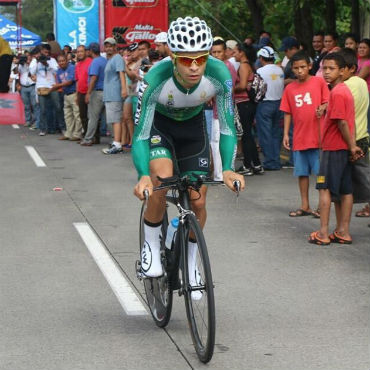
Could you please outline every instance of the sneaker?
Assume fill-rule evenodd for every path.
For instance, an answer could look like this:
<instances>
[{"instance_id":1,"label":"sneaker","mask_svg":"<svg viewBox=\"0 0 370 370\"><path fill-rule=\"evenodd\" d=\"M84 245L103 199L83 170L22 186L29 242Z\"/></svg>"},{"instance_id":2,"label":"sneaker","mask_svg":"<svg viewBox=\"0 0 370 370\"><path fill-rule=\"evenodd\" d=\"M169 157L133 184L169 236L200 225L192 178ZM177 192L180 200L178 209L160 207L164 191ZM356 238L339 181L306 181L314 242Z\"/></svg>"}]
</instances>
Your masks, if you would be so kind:
<instances>
[{"instance_id":1,"label":"sneaker","mask_svg":"<svg viewBox=\"0 0 370 370\"><path fill-rule=\"evenodd\" d=\"M123 152L122 148L123 147L119 148L112 144L109 148L106 148L102 149L102 152L105 154L117 154Z\"/></svg>"},{"instance_id":2,"label":"sneaker","mask_svg":"<svg viewBox=\"0 0 370 370\"><path fill-rule=\"evenodd\" d=\"M163 271L161 261L160 248L160 244L152 245L152 246L145 240L141 253L141 269L144 275L148 277L153 277L151 278L159 277L163 275Z\"/></svg>"},{"instance_id":3,"label":"sneaker","mask_svg":"<svg viewBox=\"0 0 370 370\"><path fill-rule=\"evenodd\" d=\"M252 176L254 174L251 168L246 168L244 165L240 167L236 172L245 176Z\"/></svg>"},{"instance_id":4,"label":"sneaker","mask_svg":"<svg viewBox=\"0 0 370 370\"><path fill-rule=\"evenodd\" d=\"M46 132L44 131L40 131L39 136L45 136L46 134Z\"/></svg>"},{"instance_id":5,"label":"sneaker","mask_svg":"<svg viewBox=\"0 0 370 370\"><path fill-rule=\"evenodd\" d=\"M28 128L31 130L37 130L37 128L35 124L32 125Z\"/></svg>"},{"instance_id":6,"label":"sneaker","mask_svg":"<svg viewBox=\"0 0 370 370\"><path fill-rule=\"evenodd\" d=\"M200 272L199 271L196 261L196 260L198 249L197 243L189 242L188 247L188 266L189 282L192 287L198 287L202 285L203 285ZM199 300L203 297L203 292L200 290L196 290L191 292L191 296L192 300Z\"/></svg>"},{"instance_id":7,"label":"sneaker","mask_svg":"<svg viewBox=\"0 0 370 370\"><path fill-rule=\"evenodd\" d=\"M291 163L287 161L288 162L283 163L282 166L283 169L293 169L294 167L295 166Z\"/></svg>"},{"instance_id":8,"label":"sneaker","mask_svg":"<svg viewBox=\"0 0 370 370\"><path fill-rule=\"evenodd\" d=\"M253 173L259 175L264 174L264 169L262 165L257 166L253 167Z\"/></svg>"},{"instance_id":9,"label":"sneaker","mask_svg":"<svg viewBox=\"0 0 370 370\"><path fill-rule=\"evenodd\" d=\"M90 141L81 140L80 143L81 146L91 146L94 144Z\"/></svg>"}]
</instances>

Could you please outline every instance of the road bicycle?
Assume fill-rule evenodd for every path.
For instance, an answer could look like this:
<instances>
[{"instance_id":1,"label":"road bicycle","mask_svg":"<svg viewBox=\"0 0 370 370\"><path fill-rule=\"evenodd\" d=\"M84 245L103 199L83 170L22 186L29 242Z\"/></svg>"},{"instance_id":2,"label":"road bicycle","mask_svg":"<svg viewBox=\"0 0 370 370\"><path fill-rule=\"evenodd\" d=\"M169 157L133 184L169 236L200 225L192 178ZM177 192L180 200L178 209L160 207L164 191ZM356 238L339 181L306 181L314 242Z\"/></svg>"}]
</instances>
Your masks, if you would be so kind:
<instances>
[{"instance_id":1,"label":"road bicycle","mask_svg":"<svg viewBox=\"0 0 370 370\"><path fill-rule=\"evenodd\" d=\"M196 217L190 206L191 199L200 195L199 190L202 185L210 185L223 184L223 182L210 180L204 176L194 175L197 180L191 181L189 176L164 178L158 178L161 183L154 191L165 189L169 190L166 196L167 205L161 232L161 258L164 274L157 278L146 277L141 270L140 261L136 261L136 269L137 277L143 281L148 305L152 316L157 326L164 328L168 323L171 317L173 293L176 289L179 295L184 297L187 317L194 346L199 359L205 363L210 362L214 350L216 326L215 317L214 287L210 263L205 240L202 230ZM177 208L179 223L171 249L166 247L165 242L168 223L168 208L173 205ZM190 274L195 274L195 278L190 282L189 275L188 252L188 245L189 237L197 242L197 247L195 259L195 271L190 271ZM144 216L146 201L143 201L140 217L140 253L144 242ZM238 193L241 184L237 182L234 185Z\"/></svg>"}]
</instances>

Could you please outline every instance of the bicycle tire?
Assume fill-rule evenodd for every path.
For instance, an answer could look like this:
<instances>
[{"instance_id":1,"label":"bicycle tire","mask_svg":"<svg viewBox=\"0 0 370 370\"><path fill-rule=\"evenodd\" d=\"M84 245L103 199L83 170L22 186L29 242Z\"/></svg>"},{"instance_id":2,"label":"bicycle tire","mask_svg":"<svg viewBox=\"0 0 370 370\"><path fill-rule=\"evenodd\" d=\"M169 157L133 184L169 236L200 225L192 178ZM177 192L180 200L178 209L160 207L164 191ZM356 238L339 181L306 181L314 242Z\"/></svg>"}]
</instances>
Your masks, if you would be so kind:
<instances>
[{"instance_id":1,"label":"bicycle tire","mask_svg":"<svg viewBox=\"0 0 370 370\"><path fill-rule=\"evenodd\" d=\"M162 328L166 326L170 320L172 309L173 293L166 273L165 275L157 278L144 278L144 288L147 300L147 303L154 321L157 326ZM141 250L144 243L144 213L145 207L143 203L140 215L140 228L139 232L140 252L141 257ZM163 255L165 246L164 242L168 224L167 213L166 211L162 225L161 254Z\"/></svg>"},{"instance_id":2,"label":"bicycle tire","mask_svg":"<svg viewBox=\"0 0 370 370\"><path fill-rule=\"evenodd\" d=\"M213 355L215 340L216 324L215 313L214 289L211 270L206 244L202 230L195 216L191 214L186 216L186 221L184 225L184 231L181 243L187 242L190 231L194 233L198 245L197 260L197 264L201 279L201 286L205 288L201 292L203 297L199 300L193 300L191 295L193 289L190 285L188 276L188 258L183 259L184 268L182 270L184 286L184 296L187 316L193 342L197 355L201 362L206 363L210 361ZM188 249L187 244L182 250L187 253Z\"/></svg>"}]
</instances>

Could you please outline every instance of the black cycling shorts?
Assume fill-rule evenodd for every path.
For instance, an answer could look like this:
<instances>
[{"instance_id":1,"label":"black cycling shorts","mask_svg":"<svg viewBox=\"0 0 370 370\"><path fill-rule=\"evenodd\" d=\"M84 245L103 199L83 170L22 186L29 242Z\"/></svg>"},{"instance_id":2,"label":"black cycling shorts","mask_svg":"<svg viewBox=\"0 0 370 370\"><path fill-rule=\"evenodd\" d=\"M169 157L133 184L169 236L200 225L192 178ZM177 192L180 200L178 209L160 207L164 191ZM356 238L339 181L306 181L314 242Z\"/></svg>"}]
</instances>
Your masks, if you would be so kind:
<instances>
[{"instance_id":1,"label":"black cycling shorts","mask_svg":"<svg viewBox=\"0 0 370 370\"><path fill-rule=\"evenodd\" d=\"M168 158L173 161L175 174L183 175L189 173L193 173L209 175L210 171L210 151L205 119L203 109L200 113L190 119L182 121L176 121L156 111L154 118L150 136L150 160L161 158Z\"/></svg>"}]
</instances>

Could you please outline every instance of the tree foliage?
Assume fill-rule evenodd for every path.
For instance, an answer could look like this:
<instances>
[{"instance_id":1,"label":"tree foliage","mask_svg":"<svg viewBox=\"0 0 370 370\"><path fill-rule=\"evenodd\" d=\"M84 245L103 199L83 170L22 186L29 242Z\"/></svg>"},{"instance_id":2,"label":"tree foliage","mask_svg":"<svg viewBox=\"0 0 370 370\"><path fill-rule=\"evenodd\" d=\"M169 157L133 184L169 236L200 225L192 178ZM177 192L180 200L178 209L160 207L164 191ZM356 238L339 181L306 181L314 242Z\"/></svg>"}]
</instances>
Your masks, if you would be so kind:
<instances>
[{"instance_id":1,"label":"tree foliage","mask_svg":"<svg viewBox=\"0 0 370 370\"><path fill-rule=\"evenodd\" d=\"M210 26L214 35L220 35L227 39L236 39L242 41L248 36L257 37L262 28L272 33L274 42L279 44L279 40L288 35L294 35L306 42L310 43L310 38L314 30L335 30L340 34L352 31L361 31L361 22L365 13L369 11L369 0L330 0L326 1L318 0L169 0L170 20L188 15L195 16L205 19ZM53 31L53 0L23 0L22 19L23 17L23 26L45 38L46 33ZM14 19L14 7L0 7L0 13Z\"/></svg>"},{"instance_id":2,"label":"tree foliage","mask_svg":"<svg viewBox=\"0 0 370 370\"><path fill-rule=\"evenodd\" d=\"M22 25L26 28L35 33L39 35L44 39L48 32L53 32L53 0L22 0ZM2 6L0 9L0 13L11 20L16 21L15 13L15 7L11 6L6 7Z\"/></svg>"},{"instance_id":3,"label":"tree foliage","mask_svg":"<svg viewBox=\"0 0 370 370\"><path fill-rule=\"evenodd\" d=\"M322 30L335 30L341 34L355 29L356 24L360 24L356 10L359 6L360 13L364 12L368 6L368 0L330 0L326 1L318 0L200 0L170 0L170 19L174 19L179 16L183 17L187 15L198 16L206 20L211 27L214 35L221 35L228 39L235 35L240 40L244 40L247 35L257 37L262 28L272 33L275 42L288 35L293 35L306 38L306 43L313 31Z\"/></svg>"}]
</instances>

